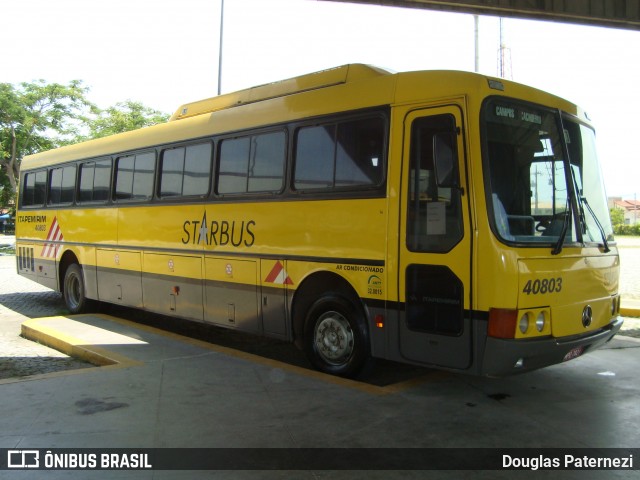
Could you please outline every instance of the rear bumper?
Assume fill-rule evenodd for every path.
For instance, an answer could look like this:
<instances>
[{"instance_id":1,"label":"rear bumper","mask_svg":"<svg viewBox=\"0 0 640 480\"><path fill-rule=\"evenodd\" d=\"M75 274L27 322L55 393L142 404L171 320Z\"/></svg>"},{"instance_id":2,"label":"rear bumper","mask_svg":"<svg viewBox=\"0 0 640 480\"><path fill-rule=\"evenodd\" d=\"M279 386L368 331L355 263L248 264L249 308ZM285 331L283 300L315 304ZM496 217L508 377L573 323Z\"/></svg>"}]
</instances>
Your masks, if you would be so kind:
<instances>
[{"instance_id":1,"label":"rear bumper","mask_svg":"<svg viewBox=\"0 0 640 480\"><path fill-rule=\"evenodd\" d=\"M481 365L480 374L488 376L505 376L525 372L566 361L571 352L579 352L578 356L597 349L612 339L624 323L621 317L617 317L606 327L586 335L563 338L545 338L537 340L516 340L487 337Z\"/></svg>"}]
</instances>

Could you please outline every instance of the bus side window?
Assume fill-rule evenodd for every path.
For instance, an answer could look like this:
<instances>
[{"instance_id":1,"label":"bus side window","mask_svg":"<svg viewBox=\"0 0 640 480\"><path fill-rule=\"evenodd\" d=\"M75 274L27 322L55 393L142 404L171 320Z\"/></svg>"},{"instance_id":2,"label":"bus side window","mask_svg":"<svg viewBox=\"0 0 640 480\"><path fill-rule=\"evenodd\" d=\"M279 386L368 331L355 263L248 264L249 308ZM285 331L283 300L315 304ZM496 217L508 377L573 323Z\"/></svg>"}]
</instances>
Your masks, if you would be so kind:
<instances>
[{"instance_id":1,"label":"bus side window","mask_svg":"<svg viewBox=\"0 0 640 480\"><path fill-rule=\"evenodd\" d=\"M382 117L377 116L317 126L308 126L299 128L296 133L294 184L295 190L346 190L350 189L357 190L381 186L384 180L384 146L386 123Z\"/></svg>"},{"instance_id":2,"label":"bus side window","mask_svg":"<svg viewBox=\"0 0 640 480\"><path fill-rule=\"evenodd\" d=\"M224 139L220 142L219 153L219 163L217 189L217 194L273 193L281 192L284 182L284 169L286 149L286 134L282 131L276 131L235 138Z\"/></svg>"},{"instance_id":3,"label":"bus side window","mask_svg":"<svg viewBox=\"0 0 640 480\"><path fill-rule=\"evenodd\" d=\"M334 171L335 133L335 125L325 125L323 126L312 126L300 128L296 134L295 173L294 184L295 190L306 190L327 189L333 187Z\"/></svg>"},{"instance_id":4,"label":"bus side window","mask_svg":"<svg viewBox=\"0 0 640 480\"><path fill-rule=\"evenodd\" d=\"M384 122L380 117L371 118L341 123L338 127L337 139L338 143L336 158L335 187L374 186L379 185L383 178L383 154Z\"/></svg>"},{"instance_id":5,"label":"bus side window","mask_svg":"<svg viewBox=\"0 0 640 480\"><path fill-rule=\"evenodd\" d=\"M20 198L21 205L25 207L32 206L43 206L45 201L46 187L47 174L46 170L41 170L39 171L26 173L24 179L24 185L22 194Z\"/></svg>"},{"instance_id":6,"label":"bus side window","mask_svg":"<svg viewBox=\"0 0 640 480\"><path fill-rule=\"evenodd\" d=\"M182 190L182 196L206 196L209 192L211 172L212 144L208 143L192 145L187 146L185 154L184 172Z\"/></svg>"},{"instance_id":7,"label":"bus side window","mask_svg":"<svg viewBox=\"0 0 640 480\"><path fill-rule=\"evenodd\" d=\"M161 177L160 182L160 198L179 196L182 194L185 147L164 150L162 154L160 172Z\"/></svg>"},{"instance_id":8,"label":"bus side window","mask_svg":"<svg viewBox=\"0 0 640 480\"><path fill-rule=\"evenodd\" d=\"M133 182L134 164L135 156L127 156L125 157L121 157L117 159L116 168L115 196L116 200L127 200L132 198Z\"/></svg>"},{"instance_id":9,"label":"bus side window","mask_svg":"<svg viewBox=\"0 0 640 480\"><path fill-rule=\"evenodd\" d=\"M79 188L78 201L82 203L83 202L91 202L93 199L93 194L95 170L95 162L87 162L80 165L80 173Z\"/></svg>"},{"instance_id":10,"label":"bus side window","mask_svg":"<svg viewBox=\"0 0 640 480\"><path fill-rule=\"evenodd\" d=\"M35 181L34 202L35 205L44 205L46 196L46 191L47 171L43 170L36 173Z\"/></svg>"},{"instance_id":11,"label":"bus side window","mask_svg":"<svg viewBox=\"0 0 640 480\"><path fill-rule=\"evenodd\" d=\"M105 203L108 199L108 195L110 182L111 166L111 160L102 160L82 163L80 166L78 198L78 202L82 203L91 202L100 202Z\"/></svg>"},{"instance_id":12,"label":"bus side window","mask_svg":"<svg viewBox=\"0 0 640 480\"><path fill-rule=\"evenodd\" d=\"M149 200L153 195L153 186L155 171L155 153L151 152L136 155L135 160L135 167L133 181L133 198L137 200Z\"/></svg>"},{"instance_id":13,"label":"bus side window","mask_svg":"<svg viewBox=\"0 0 640 480\"><path fill-rule=\"evenodd\" d=\"M278 192L282 190L284 183L284 168L286 153L285 143L286 139L285 133L280 131L258 135L252 137L252 145L249 166L247 192Z\"/></svg>"},{"instance_id":14,"label":"bus side window","mask_svg":"<svg viewBox=\"0 0 640 480\"><path fill-rule=\"evenodd\" d=\"M247 189L247 179L251 142L249 137L236 138L226 139L220 142L219 153L219 165L217 193L221 195L228 194L246 193Z\"/></svg>"},{"instance_id":15,"label":"bus side window","mask_svg":"<svg viewBox=\"0 0 640 480\"><path fill-rule=\"evenodd\" d=\"M35 172L25 174L23 181L22 193L20 197L22 207L31 206L35 204L34 200L35 188Z\"/></svg>"},{"instance_id":16,"label":"bus side window","mask_svg":"<svg viewBox=\"0 0 640 480\"><path fill-rule=\"evenodd\" d=\"M153 194L153 183L155 171L155 152L148 152L119 158L118 157L116 165L116 175L115 196L116 200L147 200L151 198Z\"/></svg>"},{"instance_id":17,"label":"bus side window","mask_svg":"<svg viewBox=\"0 0 640 480\"><path fill-rule=\"evenodd\" d=\"M208 142L200 144L189 145L185 147L170 148L163 151L161 156L160 177L160 189L159 194L160 198L173 197L203 197L208 194L211 174L212 143Z\"/></svg>"},{"instance_id":18,"label":"bus side window","mask_svg":"<svg viewBox=\"0 0 640 480\"><path fill-rule=\"evenodd\" d=\"M49 199L48 203L52 205L65 204L69 204L73 203L75 190L76 178L76 169L75 165L69 165L64 167L52 169L50 173L49 195Z\"/></svg>"}]
</instances>

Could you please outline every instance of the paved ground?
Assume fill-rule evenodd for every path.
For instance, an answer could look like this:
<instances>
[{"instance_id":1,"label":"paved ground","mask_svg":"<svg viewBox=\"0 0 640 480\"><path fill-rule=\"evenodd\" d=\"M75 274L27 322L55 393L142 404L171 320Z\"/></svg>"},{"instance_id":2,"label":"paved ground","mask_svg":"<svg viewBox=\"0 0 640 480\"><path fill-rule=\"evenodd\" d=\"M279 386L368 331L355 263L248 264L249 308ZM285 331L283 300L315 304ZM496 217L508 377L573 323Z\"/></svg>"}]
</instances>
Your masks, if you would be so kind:
<instances>
[{"instance_id":1,"label":"paved ground","mask_svg":"<svg viewBox=\"0 0 640 480\"><path fill-rule=\"evenodd\" d=\"M20 337L21 323L28 318L44 317L65 313L65 308L60 295L44 287L16 274L15 256L0 256L0 349L1 353L0 370L0 379L49 373L64 370L81 368L88 365L84 362L77 360L53 349Z\"/></svg>"},{"instance_id":2,"label":"paved ground","mask_svg":"<svg viewBox=\"0 0 640 480\"><path fill-rule=\"evenodd\" d=\"M624 300L628 303L633 300L640 301L640 237L617 237L621 265L620 292Z\"/></svg>"}]
</instances>

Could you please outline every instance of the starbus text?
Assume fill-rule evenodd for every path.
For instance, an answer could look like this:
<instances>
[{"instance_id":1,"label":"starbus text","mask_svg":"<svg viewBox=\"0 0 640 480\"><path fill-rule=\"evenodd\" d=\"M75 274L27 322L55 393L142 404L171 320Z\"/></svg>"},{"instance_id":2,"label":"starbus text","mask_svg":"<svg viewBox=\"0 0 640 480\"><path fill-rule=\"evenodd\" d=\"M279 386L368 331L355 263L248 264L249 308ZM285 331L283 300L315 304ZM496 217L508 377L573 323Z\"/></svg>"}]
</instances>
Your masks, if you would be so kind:
<instances>
[{"instance_id":1,"label":"starbus text","mask_svg":"<svg viewBox=\"0 0 640 480\"><path fill-rule=\"evenodd\" d=\"M252 229L257 223L252 220L239 222L233 221L215 221L207 222L206 216L201 220L188 220L183 223L183 235L181 240L183 244L200 244L222 246L231 245L235 247L245 246L250 248L255 242L255 235Z\"/></svg>"}]
</instances>

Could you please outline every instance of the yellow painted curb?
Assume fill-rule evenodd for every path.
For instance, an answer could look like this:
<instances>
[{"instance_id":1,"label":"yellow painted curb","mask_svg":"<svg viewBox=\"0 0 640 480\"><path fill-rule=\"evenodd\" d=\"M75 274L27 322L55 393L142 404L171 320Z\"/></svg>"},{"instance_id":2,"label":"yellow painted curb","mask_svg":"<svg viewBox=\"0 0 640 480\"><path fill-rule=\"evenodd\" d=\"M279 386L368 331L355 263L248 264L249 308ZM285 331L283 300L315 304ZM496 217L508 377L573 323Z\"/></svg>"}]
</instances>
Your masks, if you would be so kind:
<instances>
[{"instance_id":1,"label":"yellow painted curb","mask_svg":"<svg viewBox=\"0 0 640 480\"><path fill-rule=\"evenodd\" d=\"M625 317L640 317L640 308L625 307L621 307L620 310L620 314Z\"/></svg>"},{"instance_id":2,"label":"yellow painted curb","mask_svg":"<svg viewBox=\"0 0 640 480\"><path fill-rule=\"evenodd\" d=\"M68 319L68 317L48 317L27 320L21 324L21 332L24 337L55 349L71 357L82 360L97 366L105 367L117 367L121 368L142 365L143 363L118 354L114 352L90 343L85 340L73 336L63 332L51 325L52 321L63 319Z\"/></svg>"}]
</instances>

